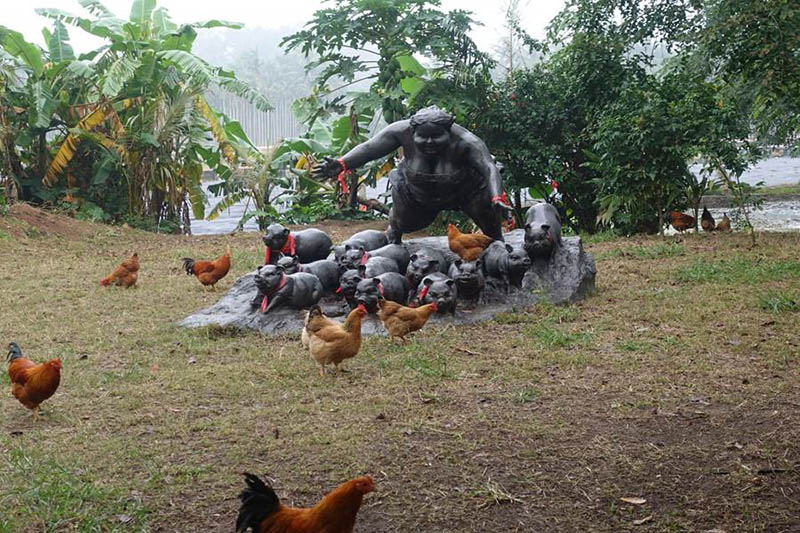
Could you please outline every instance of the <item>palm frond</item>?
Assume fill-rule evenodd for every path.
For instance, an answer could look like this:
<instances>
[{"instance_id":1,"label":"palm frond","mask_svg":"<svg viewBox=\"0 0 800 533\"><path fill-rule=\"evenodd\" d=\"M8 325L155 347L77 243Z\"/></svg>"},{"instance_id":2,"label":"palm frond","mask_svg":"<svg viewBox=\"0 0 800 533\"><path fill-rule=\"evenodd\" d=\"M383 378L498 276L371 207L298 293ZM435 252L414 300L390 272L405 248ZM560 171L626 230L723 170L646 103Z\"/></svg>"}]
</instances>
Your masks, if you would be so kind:
<instances>
[{"instance_id":1,"label":"palm frond","mask_svg":"<svg viewBox=\"0 0 800 533\"><path fill-rule=\"evenodd\" d=\"M226 159L231 163L235 162L236 155L235 151L230 144L226 133L220 124L215 112L211 108L207 102L201 95L195 96L195 107L208 123L209 126Z\"/></svg>"},{"instance_id":2,"label":"palm frond","mask_svg":"<svg viewBox=\"0 0 800 533\"><path fill-rule=\"evenodd\" d=\"M218 81L218 85L231 93L244 99L255 106L258 110L266 112L272 110L273 108L266 98L258 91L243 81L232 78L223 78Z\"/></svg>"},{"instance_id":3,"label":"palm frond","mask_svg":"<svg viewBox=\"0 0 800 533\"><path fill-rule=\"evenodd\" d=\"M80 120L77 125L67 136L54 157L47 169L42 183L46 188L57 182L58 176L66 167L74 156L75 152L80 141L80 132L88 132L106 120L109 109L108 103L95 109ZM108 148L104 140L97 141Z\"/></svg>"},{"instance_id":4,"label":"palm frond","mask_svg":"<svg viewBox=\"0 0 800 533\"><path fill-rule=\"evenodd\" d=\"M109 98L115 98L120 92L124 86L133 76L136 70L141 64L140 60L126 56L122 56L112 63L105 75L101 89L103 95Z\"/></svg>"}]
</instances>

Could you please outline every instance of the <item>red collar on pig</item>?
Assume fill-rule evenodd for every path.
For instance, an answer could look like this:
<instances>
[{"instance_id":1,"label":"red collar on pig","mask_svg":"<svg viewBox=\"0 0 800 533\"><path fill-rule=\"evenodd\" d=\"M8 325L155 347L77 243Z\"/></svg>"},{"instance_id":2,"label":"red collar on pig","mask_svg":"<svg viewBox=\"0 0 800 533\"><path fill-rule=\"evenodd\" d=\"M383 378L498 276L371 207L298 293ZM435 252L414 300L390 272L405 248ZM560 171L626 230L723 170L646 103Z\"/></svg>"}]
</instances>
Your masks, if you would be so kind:
<instances>
[{"instance_id":1,"label":"red collar on pig","mask_svg":"<svg viewBox=\"0 0 800 533\"><path fill-rule=\"evenodd\" d=\"M286 285L286 275L284 274L281 279L277 287L268 293L270 294L265 294L260 305L260 309L262 312L266 312L269 300L269 297L273 296L276 293Z\"/></svg>"},{"instance_id":2,"label":"red collar on pig","mask_svg":"<svg viewBox=\"0 0 800 533\"><path fill-rule=\"evenodd\" d=\"M295 241L294 236L290 234L287 239L285 245L280 249L280 253L291 256L296 256ZM264 265L269 264L271 252L271 249L267 246L265 254L265 260Z\"/></svg>"},{"instance_id":3,"label":"red collar on pig","mask_svg":"<svg viewBox=\"0 0 800 533\"><path fill-rule=\"evenodd\" d=\"M422 305L422 302L428 291L428 286L424 286L420 291L417 296L417 301L419 305ZM413 304L412 304L408 306L411 307L417 307L417 305Z\"/></svg>"}]
</instances>

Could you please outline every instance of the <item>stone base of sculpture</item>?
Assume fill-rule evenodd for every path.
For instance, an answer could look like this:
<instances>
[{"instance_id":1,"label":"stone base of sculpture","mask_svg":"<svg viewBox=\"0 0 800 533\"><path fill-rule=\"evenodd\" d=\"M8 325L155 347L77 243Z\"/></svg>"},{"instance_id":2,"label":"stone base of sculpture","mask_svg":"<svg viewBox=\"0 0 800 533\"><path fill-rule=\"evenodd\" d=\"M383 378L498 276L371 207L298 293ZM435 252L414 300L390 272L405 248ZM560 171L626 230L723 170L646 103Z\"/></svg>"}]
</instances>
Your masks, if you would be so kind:
<instances>
[{"instance_id":1,"label":"stone base of sculpture","mask_svg":"<svg viewBox=\"0 0 800 533\"><path fill-rule=\"evenodd\" d=\"M522 279L521 288L514 287L499 279L487 277L486 286L475 305L458 305L455 314L437 314L431 317L430 324L465 324L489 320L499 313L522 311L533 304L545 301L558 304L581 301L594 291L596 270L592 255L584 251L580 237L562 237L561 243L549 258L536 258ZM216 304L195 313L180 322L181 326L190 327L215 326L254 330L264 333L276 334L302 331L305 310L277 309L266 314L250 306L258 290L255 283L255 271L240 278ZM446 237L426 237L405 242L411 255L421 248L439 250L451 262L458 258L449 250ZM324 314L334 317L346 315L349 309L345 301L328 295L320 301ZM362 334L367 335L386 334L376 315L370 315L362 322ZM505 235L506 243L516 247L523 246L524 230L515 230Z\"/></svg>"}]
</instances>

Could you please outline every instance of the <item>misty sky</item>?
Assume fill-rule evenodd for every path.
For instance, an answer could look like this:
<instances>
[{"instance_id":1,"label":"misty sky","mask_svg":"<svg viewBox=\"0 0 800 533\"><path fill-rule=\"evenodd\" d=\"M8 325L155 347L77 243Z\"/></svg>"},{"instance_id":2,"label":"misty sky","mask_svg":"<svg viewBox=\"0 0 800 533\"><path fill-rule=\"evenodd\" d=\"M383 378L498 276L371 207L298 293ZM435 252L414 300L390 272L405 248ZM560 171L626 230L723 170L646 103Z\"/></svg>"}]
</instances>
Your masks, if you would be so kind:
<instances>
[{"instance_id":1,"label":"misty sky","mask_svg":"<svg viewBox=\"0 0 800 533\"><path fill-rule=\"evenodd\" d=\"M245 23L246 27L295 28L307 22L315 10L324 5L333 3L316 0L293 0L289 1L271 0L259 2L252 0L227 0L223 2L206 0L158 0L158 6L166 7L175 22L179 23L200 21L214 18ZM34 13L35 7L55 7L68 12L85 15L86 13L76 0L25 0L14 2L4 0L3 19L0 24L21 32L28 40L44 46L41 30L44 26L52 27L52 21ZM485 24L474 31L473 38L482 50L490 52L499 39L503 23L502 1L490 0L442 0L443 10L462 9L473 11L475 19ZM564 0L522 0L522 20L522 26L535 37L542 37L546 25L564 4ZM78 28L69 27L71 42L76 52L83 52L93 49L99 42ZM122 18L128 17L132 0L103 0L103 4Z\"/></svg>"}]
</instances>

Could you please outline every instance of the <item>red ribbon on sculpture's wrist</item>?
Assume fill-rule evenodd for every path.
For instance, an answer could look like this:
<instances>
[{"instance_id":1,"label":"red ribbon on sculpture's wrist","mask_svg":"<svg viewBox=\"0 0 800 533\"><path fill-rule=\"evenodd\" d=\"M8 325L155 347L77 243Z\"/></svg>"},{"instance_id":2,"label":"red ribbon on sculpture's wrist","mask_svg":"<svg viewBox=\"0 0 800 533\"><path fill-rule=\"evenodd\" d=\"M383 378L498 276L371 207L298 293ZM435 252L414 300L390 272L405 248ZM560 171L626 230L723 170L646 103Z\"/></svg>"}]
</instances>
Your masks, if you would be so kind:
<instances>
[{"instance_id":1,"label":"red ribbon on sculpture's wrist","mask_svg":"<svg viewBox=\"0 0 800 533\"><path fill-rule=\"evenodd\" d=\"M352 175L352 171L348 169L343 157L336 160L341 166L341 170L337 176L337 180L339 183L343 194L347 195L349 191L349 188L346 181L346 176Z\"/></svg>"},{"instance_id":2,"label":"red ribbon on sculpture's wrist","mask_svg":"<svg viewBox=\"0 0 800 533\"><path fill-rule=\"evenodd\" d=\"M498 202L502 203L505 205L509 205L507 198L507 194L503 191L502 195L496 195L491 198L491 203Z\"/></svg>"},{"instance_id":3,"label":"red ribbon on sculpture's wrist","mask_svg":"<svg viewBox=\"0 0 800 533\"><path fill-rule=\"evenodd\" d=\"M503 192L502 195L496 195L491 198L492 203L499 202L507 206L510 205L508 201L506 192ZM515 228L515 221L512 217L510 220L504 220L503 224L505 231L509 231Z\"/></svg>"}]
</instances>

